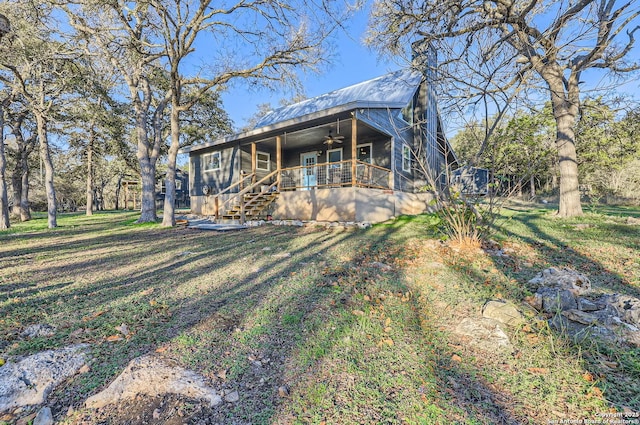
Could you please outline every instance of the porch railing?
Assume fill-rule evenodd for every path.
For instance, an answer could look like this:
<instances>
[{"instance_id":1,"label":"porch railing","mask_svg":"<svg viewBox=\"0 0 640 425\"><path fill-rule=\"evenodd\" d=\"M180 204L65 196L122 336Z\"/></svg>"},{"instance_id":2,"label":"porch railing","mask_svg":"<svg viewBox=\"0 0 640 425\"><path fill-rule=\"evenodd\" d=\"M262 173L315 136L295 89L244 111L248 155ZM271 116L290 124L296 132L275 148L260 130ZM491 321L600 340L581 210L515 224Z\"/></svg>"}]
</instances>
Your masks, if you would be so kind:
<instances>
[{"instance_id":1,"label":"porch railing","mask_svg":"<svg viewBox=\"0 0 640 425\"><path fill-rule=\"evenodd\" d=\"M348 160L344 161L318 164L314 165L285 168L281 169L280 186L280 190L290 190L316 188L355 186L362 187L384 189L390 189L390 180L391 170L364 162L356 160L355 175L353 175L352 168L352 161Z\"/></svg>"}]
</instances>

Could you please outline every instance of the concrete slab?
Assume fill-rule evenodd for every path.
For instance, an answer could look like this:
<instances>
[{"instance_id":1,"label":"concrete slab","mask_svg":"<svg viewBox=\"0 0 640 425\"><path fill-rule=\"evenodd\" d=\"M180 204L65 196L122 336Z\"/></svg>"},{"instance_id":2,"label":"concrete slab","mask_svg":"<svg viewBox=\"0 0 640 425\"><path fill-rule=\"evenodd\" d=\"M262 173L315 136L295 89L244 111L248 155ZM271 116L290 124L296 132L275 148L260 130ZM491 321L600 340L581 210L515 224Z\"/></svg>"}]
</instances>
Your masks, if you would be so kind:
<instances>
[{"instance_id":1,"label":"concrete slab","mask_svg":"<svg viewBox=\"0 0 640 425\"><path fill-rule=\"evenodd\" d=\"M248 227L244 225L232 224L225 224L203 223L193 225L189 224L188 228L192 229L207 230L219 231L221 232L225 231L240 230L247 229Z\"/></svg>"}]
</instances>

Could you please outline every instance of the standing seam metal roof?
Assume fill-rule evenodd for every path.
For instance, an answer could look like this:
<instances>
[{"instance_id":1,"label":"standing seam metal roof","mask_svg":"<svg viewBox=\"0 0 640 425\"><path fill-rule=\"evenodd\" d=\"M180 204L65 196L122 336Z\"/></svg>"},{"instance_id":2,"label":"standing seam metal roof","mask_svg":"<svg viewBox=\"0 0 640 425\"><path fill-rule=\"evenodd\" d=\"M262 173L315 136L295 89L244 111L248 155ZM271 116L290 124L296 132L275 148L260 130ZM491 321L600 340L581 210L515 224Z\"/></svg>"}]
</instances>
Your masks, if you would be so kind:
<instances>
[{"instance_id":1,"label":"standing seam metal roof","mask_svg":"<svg viewBox=\"0 0 640 425\"><path fill-rule=\"evenodd\" d=\"M317 97L277 109L269 113L256 123L255 129L293 119L354 102L370 102L385 107L403 107L409 104L423 76L419 72L410 69L396 71L383 76L324 94Z\"/></svg>"}]
</instances>

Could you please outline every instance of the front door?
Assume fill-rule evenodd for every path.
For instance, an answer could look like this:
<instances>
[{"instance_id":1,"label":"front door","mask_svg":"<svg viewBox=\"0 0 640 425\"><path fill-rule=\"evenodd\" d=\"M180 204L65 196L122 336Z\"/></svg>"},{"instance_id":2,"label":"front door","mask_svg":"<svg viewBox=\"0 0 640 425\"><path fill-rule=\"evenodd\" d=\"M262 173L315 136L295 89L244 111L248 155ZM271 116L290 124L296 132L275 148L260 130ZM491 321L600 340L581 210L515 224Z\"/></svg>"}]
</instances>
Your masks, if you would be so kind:
<instances>
[{"instance_id":1,"label":"front door","mask_svg":"<svg viewBox=\"0 0 640 425\"><path fill-rule=\"evenodd\" d=\"M303 167L301 170L301 176L302 186L306 189L312 188L317 186L317 153L318 152L314 151L301 154L301 167Z\"/></svg>"}]
</instances>

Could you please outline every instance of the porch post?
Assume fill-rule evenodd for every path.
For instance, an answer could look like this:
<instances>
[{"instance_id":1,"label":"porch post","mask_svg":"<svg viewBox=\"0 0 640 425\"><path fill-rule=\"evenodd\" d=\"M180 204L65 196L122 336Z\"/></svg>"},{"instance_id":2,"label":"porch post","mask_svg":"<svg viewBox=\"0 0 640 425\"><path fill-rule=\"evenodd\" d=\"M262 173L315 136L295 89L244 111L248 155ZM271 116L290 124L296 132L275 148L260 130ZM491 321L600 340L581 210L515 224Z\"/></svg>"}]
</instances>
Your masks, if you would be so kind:
<instances>
[{"instance_id":1,"label":"porch post","mask_svg":"<svg viewBox=\"0 0 640 425\"><path fill-rule=\"evenodd\" d=\"M277 172L276 177L277 185L277 189L278 193L280 191L281 173L282 152L281 151L281 136L277 135L279 136L276 136L276 168Z\"/></svg>"},{"instance_id":2,"label":"porch post","mask_svg":"<svg viewBox=\"0 0 640 425\"><path fill-rule=\"evenodd\" d=\"M351 147L351 154L352 158L351 165L351 174L352 186L355 187L356 185L356 171L357 149L357 120L354 111L352 118Z\"/></svg>"},{"instance_id":3,"label":"porch post","mask_svg":"<svg viewBox=\"0 0 640 425\"><path fill-rule=\"evenodd\" d=\"M251 144L251 172L253 176L252 177L252 184L256 182L256 178L257 158L257 146L255 142L254 142L252 143Z\"/></svg>"}]
</instances>

